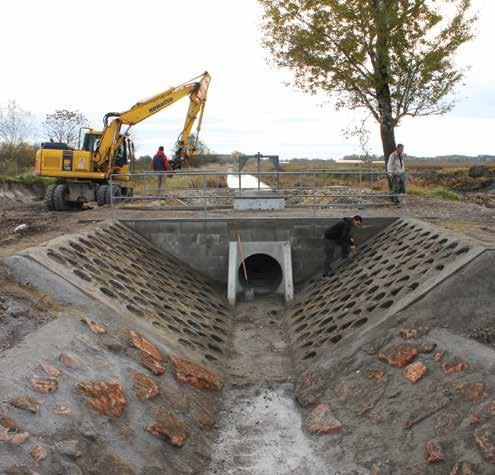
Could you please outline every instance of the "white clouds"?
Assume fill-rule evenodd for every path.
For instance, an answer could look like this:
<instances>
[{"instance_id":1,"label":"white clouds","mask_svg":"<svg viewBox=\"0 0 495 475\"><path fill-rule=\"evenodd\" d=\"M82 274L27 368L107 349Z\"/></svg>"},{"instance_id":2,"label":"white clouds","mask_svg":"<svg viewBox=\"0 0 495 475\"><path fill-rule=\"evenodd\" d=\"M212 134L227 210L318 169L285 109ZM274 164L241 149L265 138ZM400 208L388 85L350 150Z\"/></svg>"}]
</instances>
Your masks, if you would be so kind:
<instances>
[{"instance_id":1,"label":"white clouds","mask_svg":"<svg viewBox=\"0 0 495 475\"><path fill-rule=\"evenodd\" d=\"M217 152L228 153L235 149L247 152L278 153L285 157L298 156L334 157L360 150L357 143L345 142L340 131L352 120L353 114L345 112L337 113L328 106L318 107L326 99L307 96L282 84L287 74L266 65L266 52L260 47L259 8L255 0L166 1L158 2L152 0L108 2L89 0L79 4L77 9L62 1L8 0L2 3L2 26L0 34L4 69L0 77L0 103L14 97L23 107L41 116L58 108L79 109L86 112L95 126L100 126L103 113L127 109L140 99L182 82L206 69L212 74L212 81L203 127L202 139ZM464 48L460 58L461 64L472 64L466 87L459 95L464 98L451 116L441 119L420 119L405 122L396 135L409 143L409 153L433 155L445 153L446 143L451 153L494 153L489 139L495 113L495 72L491 60L494 38L495 2L491 0L474 0L475 7L480 10L479 35L476 41ZM152 153L159 143L170 147L182 127L187 105L184 100L136 127L140 153ZM374 151L379 153L381 148L376 133L372 142Z\"/></svg>"}]
</instances>

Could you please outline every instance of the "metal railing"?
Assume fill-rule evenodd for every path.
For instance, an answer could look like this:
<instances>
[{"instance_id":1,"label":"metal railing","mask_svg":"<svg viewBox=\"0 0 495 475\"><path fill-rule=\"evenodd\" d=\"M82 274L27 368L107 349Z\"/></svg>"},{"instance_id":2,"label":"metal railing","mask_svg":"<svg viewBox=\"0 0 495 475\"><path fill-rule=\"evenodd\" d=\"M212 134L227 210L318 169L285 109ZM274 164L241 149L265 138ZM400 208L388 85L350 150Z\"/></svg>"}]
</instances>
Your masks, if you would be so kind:
<instances>
[{"instance_id":1,"label":"metal railing","mask_svg":"<svg viewBox=\"0 0 495 475\"><path fill-rule=\"evenodd\" d=\"M285 208L310 208L314 210L323 208L389 206L393 205L395 200L400 200L407 208L407 188L404 193L396 194L389 192L389 180L385 172L373 170L345 170L275 171L256 171L252 172L230 171L199 171L147 172L110 175L111 207L129 207L179 209L187 209L191 210L228 209L233 207L234 200L253 199L264 197L285 198ZM119 186L123 177L129 178L133 190L132 196L124 196L119 193Z\"/></svg>"}]
</instances>

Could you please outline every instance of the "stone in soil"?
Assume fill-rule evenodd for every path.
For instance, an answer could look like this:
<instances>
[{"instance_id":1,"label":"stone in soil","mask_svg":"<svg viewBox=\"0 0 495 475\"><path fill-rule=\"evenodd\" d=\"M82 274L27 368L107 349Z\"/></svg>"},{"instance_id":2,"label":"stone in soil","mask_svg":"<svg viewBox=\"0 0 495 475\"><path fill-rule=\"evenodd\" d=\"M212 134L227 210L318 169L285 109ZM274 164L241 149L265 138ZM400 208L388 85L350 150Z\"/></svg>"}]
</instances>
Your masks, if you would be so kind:
<instances>
[{"instance_id":1,"label":"stone in soil","mask_svg":"<svg viewBox=\"0 0 495 475\"><path fill-rule=\"evenodd\" d=\"M445 374L449 374L454 373L461 372L469 368L469 366L467 363L455 361L449 361L451 362L446 362L442 364L442 368Z\"/></svg>"},{"instance_id":2,"label":"stone in soil","mask_svg":"<svg viewBox=\"0 0 495 475\"><path fill-rule=\"evenodd\" d=\"M446 460L440 443L434 440L431 440L426 443L425 449L426 455L426 459L427 463L431 464L440 462Z\"/></svg>"},{"instance_id":3,"label":"stone in soil","mask_svg":"<svg viewBox=\"0 0 495 475\"><path fill-rule=\"evenodd\" d=\"M218 375L207 369L197 364L185 359L173 356L171 358L174 366L177 379L183 384L187 384L200 389L215 390L222 390L223 384Z\"/></svg>"},{"instance_id":4,"label":"stone in soil","mask_svg":"<svg viewBox=\"0 0 495 475\"><path fill-rule=\"evenodd\" d=\"M58 406L53 410L54 414L61 416L70 416L72 415L72 411L70 408L63 406Z\"/></svg>"},{"instance_id":5,"label":"stone in soil","mask_svg":"<svg viewBox=\"0 0 495 475\"><path fill-rule=\"evenodd\" d=\"M146 427L146 430L155 436L166 441L175 446L182 447L187 440L188 434L185 424L176 417L172 413L168 412L165 408L161 407L158 412L155 422L150 424Z\"/></svg>"},{"instance_id":6,"label":"stone in soil","mask_svg":"<svg viewBox=\"0 0 495 475\"><path fill-rule=\"evenodd\" d=\"M320 434L334 434L339 432L342 430L343 426L341 422L333 416L330 406L326 404L320 404L312 411L305 421L305 426L309 432Z\"/></svg>"},{"instance_id":7,"label":"stone in soil","mask_svg":"<svg viewBox=\"0 0 495 475\"><path fill-rule=\"evenodd\" d=\"M35 391L41 393L52 393L58 390L58 380L54 378L44 378L36 376L33 376L30 381L31 383L31 388Z\"/></svg>"},{"instance_id":8,"label":"stone in soil","mask_svg":"<svg viewBox=\"0 0 495 475\"><path fill-rule=\"evenodd\" d=\"M403 343L393 345L384 351L379 354L379 359L384 362L394 367L401 368L405 366L413 360L417 354L417 350L415 346Z\"/></svg>"},{"instance_id":9,"label":"stone in soil","mask_svg":"<svg viewBox=\"0 0 495 475\"><path fill-rule=\"evenodd\" d=\"M28 439L30 435L28 432L20 432L12 431L6 428L0 428L0 441L12 444L13 445L20 445L24 443Z\"/></svg>"},{"instance_id":10,"label":"stone in soil","mask_svg":"<svg viewBox=\"0 0 495 475\"><path fill-rule=\"evenodd\" d=\"M485 425L474 432L474 437L475 441L481 452L484 458L490 463L495 464L495 425L492 423Z\"/></svg>"},{"instance_id":11,"label":"stone in soil","mask_svg":"<svg viewBox=\"0 0 495 475\"><path fill-rule=\"evenodd\" d=\"M422 362L418 361L409 365L404 372L404 377L412 383L415 384L425 376L427 372L427 368Z\"/></svg>"},{"instance_id":12,"label":"stone in soil","mask_svg":"<svg viewBox=\"0 0 495 475\"><path fill-rule=\"evenodd\" d=\"M100 324L88 318L81 319L90 329L93 333L98 334L106 334L107 332L107 328L104 324Z\"/></svg>"},{"instance_id":13,"label":"stone in soil","mask_svg":"<svg viewBox=\"0 0 495 475\"><path fill-rule=\"evenodd\" d=\"M465 399L474 403L478 403L484 399L488 398L488 393L484 384L482 383L463 383L455 386L455 389L464 396Z\"/></svg>"},{"instance_id":14,"label":"stone in soil","mask_svg":"<svg viewBox=\"0 0 495 475\"><path fill-rule=\"evenodd\" d=\"M66 367L77 370L81 369L81 364L79 360L73 355L69 353L61 353L59 358L60 360Z\"/></svg>"},{"instance_id":15,"label":"stone in soil","mask_svg":"<svg viewBox=\"0 0 495 475\"><path fill-rule=\"evenodd\" d=\"M150 377L142 373L135 372L131 375L134 381L133 388L136 395L141 401L147 400L153 398L157 396L159 391L158 386Z\"/></svg>"},{"instance_id":16,"label":"stone in soil","mask_svg":"<svg viewBox=\"0 0 495 475\"><path fill-rule=\"evenodd\" d=\"M41 362L40 365L44 372L48 375L52 377L59 377L63 375L63 372L51 365L47 363L46 363Z\"/></svg>"},{"instance_id":17,"label":"stone in soil","mask_svg":"<svg viewBox=\"0 0 495 475\"><path fill-rule=\"evenodd\" d=\"M48 453L46 449L44 447L37 445L32 448L31 453L32 457L38 462L40 462L47 458Z\"/></svg>"},{"instance_id":18,"label":"stone in soil","mask_svg":"<svg viewBox=\"0 0 495 475\"><path fill-rule=\"evenodd\" d=\"M10 401L10 404L15 407L32 412L33 413L37 413L41 405L39 401L32 397L28 396L18 396Z\"/></svg>"},{"instance_id":19,"label":"stone in soil","mask_svg":"<svg viewBox=\"0 0 495 475\"><path fill-rule=\"evenodd\" d=\"M456 463L452 468L450 472L450 475L475 475L475 473L471 467L468 463Z\"/></svg>"},{"instance_id":20,"label":"stone in soil","mask_svg":"<svg viewBox=\"0 0 495 475\"><path fill-rule=\"evenodd\" d=\"M136 348L147 354L157 361L162 362L163 358L161 354L157 348L147 340L141 336L141 335L134 331L130 330L129 333L130 339L130 343Z\"/></svg>"},{"instance_id":21,"label":"stone in soil","mask_svg":"<svg viewBox=\"0 0 495 475\"><path fill-rule=\"evenodd\" d=\"M86 395L88 404L98 412L107 416L117 417L121 416L128 401L121 385L115 382L95 381L80 383L77 386L82 393Z\"/></svg>"},{"instance_id":22,"label":"stone in soil","mask_svg":"<svg viewBox=\"0 0 495 475\"><path fill-rule=\"evenodd\" d=\"M378 370L369 370L368 373L368 379L373 380L379 381L382 380L385 374L384 371Z\"/></svg>"},{"instance_id":23,"label":"stone in soil","mask_svg":"<svg viewBox=\"0 0 495 475\"><path fill-rule=\"evenodd\" d=\"M82 454L79 444L78 440L67 440L61 441L56 443L55 446L58 452L69 457L74 458L79 458Z\"/></svg>"},{"instance_id":24,"label":"stone in soil","mask_svg":"<svg viewBox=\"0 0 495 475\"><path fill-rule=\"evenodd\" d=\"M140 356L141 364L148 369L155 375L162 375L165 371L165 367L162 361L156 359L147 353L143 352L140 352Z\"/></svg>"}]
</instances>

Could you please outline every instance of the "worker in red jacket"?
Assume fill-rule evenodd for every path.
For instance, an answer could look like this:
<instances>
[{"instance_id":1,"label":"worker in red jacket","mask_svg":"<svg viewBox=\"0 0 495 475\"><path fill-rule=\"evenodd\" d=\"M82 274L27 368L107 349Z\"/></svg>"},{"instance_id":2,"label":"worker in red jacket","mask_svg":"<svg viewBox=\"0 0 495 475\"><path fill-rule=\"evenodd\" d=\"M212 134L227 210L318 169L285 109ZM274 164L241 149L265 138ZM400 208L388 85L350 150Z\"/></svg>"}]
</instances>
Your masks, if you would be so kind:
<instances>
[{"instance_id":1,"label":"worker in red jacket","mask_svg":"<svg viewBox=\"0 0 495 475\"><path fill-rule=\"evenodd\" d=\"M163 177L162 171L163 172L173 172L172 168L169 163L168 159L164 152L164 147L161 145L152 160L152 167L153 171L157 172L161 172L158 176L158 188L159 192L161 192Z\"/></svg>"}]
</instances>

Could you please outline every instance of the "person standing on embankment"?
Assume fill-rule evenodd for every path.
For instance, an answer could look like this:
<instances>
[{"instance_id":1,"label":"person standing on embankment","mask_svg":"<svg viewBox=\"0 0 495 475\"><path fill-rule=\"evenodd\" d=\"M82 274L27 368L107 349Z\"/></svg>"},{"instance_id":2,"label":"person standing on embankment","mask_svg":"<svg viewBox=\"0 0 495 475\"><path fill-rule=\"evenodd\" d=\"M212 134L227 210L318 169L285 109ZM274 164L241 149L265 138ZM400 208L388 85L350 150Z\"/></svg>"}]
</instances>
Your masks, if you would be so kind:
<instances>
[{"instance_id":1,"label":"person standing on embankment","mask_svg":"<svg viewBox=\"0 0 495 475\"><path fill-rule=\"evenodd\" d=\"M405 162L404 145L398 144L395 151L390 155L387 164L387 173L391 182L392 192L392 201L399 206L400 202L398 195L406 192L407 180L405 172Z\"/></svg>"}]
</instances>

